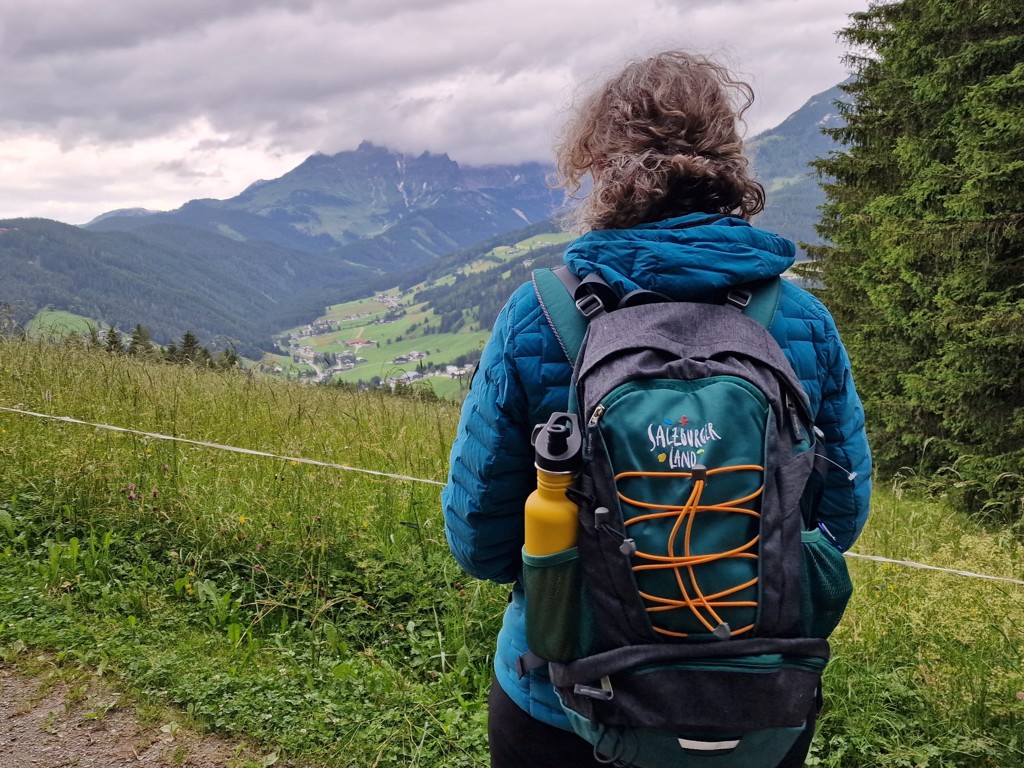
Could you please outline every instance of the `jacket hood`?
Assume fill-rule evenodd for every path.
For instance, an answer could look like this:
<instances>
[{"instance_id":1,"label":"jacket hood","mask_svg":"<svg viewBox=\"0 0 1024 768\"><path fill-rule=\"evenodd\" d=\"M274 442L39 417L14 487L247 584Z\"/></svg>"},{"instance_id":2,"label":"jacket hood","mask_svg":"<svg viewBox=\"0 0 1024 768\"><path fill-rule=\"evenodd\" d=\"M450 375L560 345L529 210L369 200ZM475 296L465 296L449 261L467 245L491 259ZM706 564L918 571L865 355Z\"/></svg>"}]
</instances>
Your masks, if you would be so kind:
<instances>
[{"instance_id":1,"label":"jacket hood","mask_svg":"<svg viewBox=\"0 0 1024 768\"><path fill-rule=\"evenodd\" d=\"M795 245L783 237L754 227L740 218L702 214L691 214L629 229L591 231L572 242L565 251L564 262L574 274L581 277L596 272L621 295L637 289L656 291L676 300L693 300L730 287L780 275L795 262Z\"/></svg>"}]
</instances>

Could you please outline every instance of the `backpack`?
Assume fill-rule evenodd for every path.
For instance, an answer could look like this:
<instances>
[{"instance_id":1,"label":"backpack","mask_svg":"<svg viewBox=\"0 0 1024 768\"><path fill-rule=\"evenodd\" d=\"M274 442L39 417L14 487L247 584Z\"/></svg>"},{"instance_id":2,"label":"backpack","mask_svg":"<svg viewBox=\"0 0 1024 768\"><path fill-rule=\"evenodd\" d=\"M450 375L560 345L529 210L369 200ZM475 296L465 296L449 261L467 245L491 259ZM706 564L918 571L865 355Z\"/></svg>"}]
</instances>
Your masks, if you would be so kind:
<instances>
[{"instance_id":1,"label":"backpack","mask_svg":"<svg viewBox=\"0 0 1024 768\"><path fill-rule=\"evenodd\" d=\"M579 281L566 268L534 271L533 282L543 310L574 369L569 407L549 420L582 432L582 462L568 495L579 507L576 547L551 555L522 557L528 653L520 659L520 675L544 663L573 729L594 746L598 760L644 768L775 768L803 732L820 705L821 676L829 657L828 636L840 619L853 588L841 552L812 517L813 498L821 483L816 467L816 437L805 391L768 329L781 292L780 278L734 289L708 303L677 302L644 290L621 298L596 274Z\"/></svg>"}]
</instances>

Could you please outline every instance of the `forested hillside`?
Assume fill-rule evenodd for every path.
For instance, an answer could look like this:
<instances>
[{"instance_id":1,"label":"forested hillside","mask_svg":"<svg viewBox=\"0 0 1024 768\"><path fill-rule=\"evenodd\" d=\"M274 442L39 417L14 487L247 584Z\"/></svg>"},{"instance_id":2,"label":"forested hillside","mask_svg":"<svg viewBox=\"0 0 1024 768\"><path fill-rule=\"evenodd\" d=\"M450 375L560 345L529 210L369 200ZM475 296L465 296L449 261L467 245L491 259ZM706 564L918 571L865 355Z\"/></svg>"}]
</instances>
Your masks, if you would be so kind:
<instances>
[{"instance_id":1,"label":"forested hillside","mask_svg":"<svg viewBox=\"0 0 1024 768\"><path fill-rule=\"evenodd\" d=\"M875 5L867 12L855 14L843 35L855 50L856 79L846 86L845 126L831 133L844 144L845 152L818 165L830 179L821 233L830 245L816 249L810 274L823 283L825 297L843 330L866 406L876 458L885 474L907 467L976 511L1022 523L1024 519L1024 389L1021 368L1024 349L1024 134L1024 15L1019 0L905 0Z\"/></svg>"},{"instance_id":2,"label":"forested hillside","mask_svg":"<svg viewBox=\"0 0 1024 768\"><path fill-rule=\"evenodd\" d=\"M819 220L819 207L826 199L813 165L814 159L827 157L839 144L825 129L838 127L843 123L836 102L850 99L838 85L813 97L778 126L755 136L747 145L752 167L757 177L766 188L766 208L755 220L755 225L777 232L798 243L816 244L820 241L815 228ZM797 257L802 260L807 256L801 248Z\"/></svg>"},{"instance_id":3,"label":"forested hillside","mask_svg":"<svg viewBox=\"0 0 1024 768\"><path fill-rule=\"evenodd\" d=\"M359 289L369 277L365 270L343 262L335 257L290 250L267 242L242 243L195 229L154 224L132 233L92 232L45 219L0 220L0 303L13 306L15 317L24 323L41 308L56 307L126 330L142 323L161 344L192 330L207 344L217 335L236 339L239 350L249 355L270 347L270 337L276 330L316 318L328 303Z\"/></svg>"},{"instance_id":4,"label":"forested hillside","mask_svg":"<svg viewBox=\"0 0 1024 768\"><path fill-rule=\"evenodd\" d=\"M564 245L560 244L532 250L528 259L516 261L509 265L499 265L484 271L457 274L451 284L443 284L421 289L414 296L415 302L427 302L427 308L440 317L440 332L453 332L459 330L470 316L479 328L490 329L498 314L508 299L511 291L531 279L532 270L542 267L552 267L561 264Z\"/></svg>"}]
</instances>

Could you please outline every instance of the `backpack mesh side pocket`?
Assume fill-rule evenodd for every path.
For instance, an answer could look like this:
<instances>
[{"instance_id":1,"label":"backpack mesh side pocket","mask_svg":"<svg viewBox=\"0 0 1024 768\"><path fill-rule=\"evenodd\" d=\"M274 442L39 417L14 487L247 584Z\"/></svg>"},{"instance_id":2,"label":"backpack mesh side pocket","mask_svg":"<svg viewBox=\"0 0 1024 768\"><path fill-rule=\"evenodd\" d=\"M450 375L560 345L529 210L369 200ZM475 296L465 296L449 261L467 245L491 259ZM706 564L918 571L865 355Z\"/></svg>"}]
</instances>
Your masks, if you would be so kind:
<instances>
[{"instance_id":1,"label":"backpack mesh side pocket","mask_svg":"<svg viewBox=\"0 0 1024 768\"><path fill-rule=\"evenodd\" d=\"M838 625L853 591L853 586L843 554L825 538L819 528L801 533L802 553L802 580L801 611L804 636L827 638Z\"/></svg>"},{"instance_id":2,"label":"backpack mesh side pocket","mask_svg":"<svg viewBox=\"0 0 1024 768\"><path fill-rule=\"evenodd\" d=\"M538 556L523 553L523 584L526 596L526 638L529 649L543 660L565 662L576 658L579 653L580 631L584 612L579 555L576 547L553 554Z\"/></svg>"}]
</instances>

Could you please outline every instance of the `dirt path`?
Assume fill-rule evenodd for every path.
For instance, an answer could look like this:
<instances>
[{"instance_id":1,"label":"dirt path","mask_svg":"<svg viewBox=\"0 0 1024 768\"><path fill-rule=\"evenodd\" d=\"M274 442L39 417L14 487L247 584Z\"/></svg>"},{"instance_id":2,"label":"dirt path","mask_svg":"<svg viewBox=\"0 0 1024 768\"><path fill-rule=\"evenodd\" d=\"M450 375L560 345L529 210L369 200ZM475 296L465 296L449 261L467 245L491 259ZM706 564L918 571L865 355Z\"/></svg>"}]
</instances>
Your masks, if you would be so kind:
<instances>
[{"instance_id":1,"label":"dirt path","mask_svg":"<svg viewBox=\"0 0 1024 768\"><path fill-rule=\"evenodd\" d=\"M180 727L168 716L152 725L143 725L135 707L109 686L91 675L70 679L23 676L8 667L0 666L0 768L122 768L142 766L149 768L239 768L270 765L272 761L255 754L246 747Z\"/></svg>"}]
</instances>

